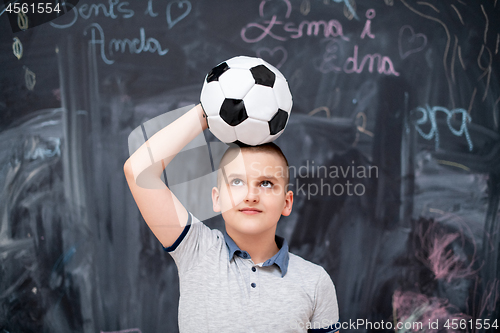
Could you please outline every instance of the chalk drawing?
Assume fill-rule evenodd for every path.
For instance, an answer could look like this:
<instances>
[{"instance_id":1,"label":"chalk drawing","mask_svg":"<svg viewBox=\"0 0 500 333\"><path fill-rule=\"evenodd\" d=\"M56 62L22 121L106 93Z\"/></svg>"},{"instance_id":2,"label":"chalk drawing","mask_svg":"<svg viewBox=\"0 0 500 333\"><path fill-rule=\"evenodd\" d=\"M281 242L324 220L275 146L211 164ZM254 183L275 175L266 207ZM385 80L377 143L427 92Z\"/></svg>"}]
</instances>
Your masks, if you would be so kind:
<instances>
[{"instance_id":1,"label":"chalk drawing","mask_svg":"<svg viewBox=\"0 0 500 333\"><path fill-rule=\"evenodd\" d=\"M22 31L27 30L29 26L28 19L28 18L24 13L20 12L19 11L17 20L18 26Z\"/></svg>"},{"instance_id":2,"label":"chalk drawing","mask_svg":"<svg viewBox=\"0 0 500 333\"><path fill-rule=\"evenodd\" d=\"M36 84L36 74L30 70L30 69L25 66L23 66L25 70L25 83L28 90L33 91Z\"/></svg>"},{"instance_id":3,"label":"chalk drawing","mask_svg":"<svg viewBox=\"0 0 500 333\"><path fill-rule=\"evenodd\" d=\"M305 17L310 12L311 6L310 1L308 0L302 0L302 2L300 6L300 11Z\"/></svg>"},{"instance_id":4,"label":"chalk drawing","mask_svg":"<svg viewBox=\"0 0 500 333\"><path fill-rule=\"evenodd\" d=\"M416 53L421 51L426 47L427 43L427 38L425 34L419 33L416 34L411 26L405 25L400 28L398 41L399 53L402 60L406 58L413 53ZM405 45L402 44L405 43Z\"/></svg>"},{"instance_id":5,"label":"chalk drawing","mask_svg":"<svg viewBox=\"0 0 500 333\"><path fill-rule=\"evenodd\" d=\"M187 0L184 0L180 1L170 2L167 6L166 12L167 22L169 29L170 29L179 22L183 19L188 16L191 11L192 7L191 3ZM171 8L173 4L177 4L177 8L182 9L183 9L185 5L184 13L183 11L178 17L174 18L172 17Z\"/></svg>"},{"instance_id":6,"label":"chalk drawing","mask_svg":"<svg viewBox=\"0 0 500 333\"><path fill-rule=\"evenodd\" d=\"M132 329L128 329L117 331L100 331L100 333L142 333L140 329L138 328L134 328Z\"/></svg>"},{"instance_id":7,"label":"chalk drawing","mask_svg":"<svg viewBox=\"0 0 500 333\"><path fill-rule=\"evenodd\" d=\"M288 56L288 52L287 51L284 47L280 46L273 48L272 50L268 48L263 47L258 49L256 52L257 56L267 61L279 69L286 61ZM278 61L276 61L277 56L279 56ZM269 54L269 56L266 55ZM281 57L279 57L280 56L281 53Z\"/></svg>"}]
</instances>

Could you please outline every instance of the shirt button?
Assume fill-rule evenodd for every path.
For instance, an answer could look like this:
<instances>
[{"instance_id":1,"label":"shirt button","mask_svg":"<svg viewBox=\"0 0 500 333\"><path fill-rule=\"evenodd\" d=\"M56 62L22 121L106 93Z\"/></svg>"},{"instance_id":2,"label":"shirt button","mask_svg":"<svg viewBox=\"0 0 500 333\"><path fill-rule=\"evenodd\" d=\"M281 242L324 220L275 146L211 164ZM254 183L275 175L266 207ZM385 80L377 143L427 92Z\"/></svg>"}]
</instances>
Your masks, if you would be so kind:
<instances>
[{"instance_id":1,"label":"shirt button","mask_svg":"<svg viewBox=\"0 0 500 333\"><path fill-rule=\"evenodd\" d=\"M255 272L256 270L256 268L254 267L252 267L252 271Z\"/></svg>"},{"instance_id":2,"label":"shirt button","mask_svg":"<svg viewBox=\"0 0 500 333\"><path fill-rule=\"evenodd\" d=\"M256 286L256 284L255 283L251 283L252 288L255 288Z\"/></svg>"}]
</instances>

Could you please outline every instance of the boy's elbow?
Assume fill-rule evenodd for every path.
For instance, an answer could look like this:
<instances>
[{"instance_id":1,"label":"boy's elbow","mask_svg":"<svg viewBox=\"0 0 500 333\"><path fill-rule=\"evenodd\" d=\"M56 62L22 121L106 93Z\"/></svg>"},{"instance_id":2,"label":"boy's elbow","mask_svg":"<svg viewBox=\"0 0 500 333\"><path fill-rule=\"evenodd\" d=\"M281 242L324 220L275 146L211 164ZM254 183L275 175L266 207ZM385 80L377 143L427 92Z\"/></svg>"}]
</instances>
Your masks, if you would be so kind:
<instances>
[{"instance_id":1,"label":"boy's elbow","mask_svg":"<svg viewBox=\"0 0 500 333\"><path fill-rule=\"evenodd\" d=\"M123 171L125 175L127 178L132 175L132 169L130 159L131 158L127 159L123 166Z\"/></svg>"}]
</instances>

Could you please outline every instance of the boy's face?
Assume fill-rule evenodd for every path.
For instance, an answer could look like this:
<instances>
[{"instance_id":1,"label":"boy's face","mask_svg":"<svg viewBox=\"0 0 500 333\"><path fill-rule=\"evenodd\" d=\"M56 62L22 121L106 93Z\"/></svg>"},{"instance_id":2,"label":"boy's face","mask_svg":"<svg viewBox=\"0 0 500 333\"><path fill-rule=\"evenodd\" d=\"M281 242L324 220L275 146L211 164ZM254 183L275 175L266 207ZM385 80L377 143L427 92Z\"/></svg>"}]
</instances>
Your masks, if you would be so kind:
<instances>
[{"instance_id":1,"label":"boy's face","mask_svg":"<svg viewBox=\"0 0 500 333\"><path fill-rule=\"evenodd\" d=\"M213 188L212 192L213 208L215 212L221 212L226 223L226 229L229 234L236 232L243 234L249 234L256 235L270 230L274 233L278 221L281 215L288 216L291 212L293 201L293 193L286 190L285 176L287 171L284 161L275 154L264 152L258 152L242 150L232 161L222 168L220 184L219 188Z\"/></svg>"}]
</instances>

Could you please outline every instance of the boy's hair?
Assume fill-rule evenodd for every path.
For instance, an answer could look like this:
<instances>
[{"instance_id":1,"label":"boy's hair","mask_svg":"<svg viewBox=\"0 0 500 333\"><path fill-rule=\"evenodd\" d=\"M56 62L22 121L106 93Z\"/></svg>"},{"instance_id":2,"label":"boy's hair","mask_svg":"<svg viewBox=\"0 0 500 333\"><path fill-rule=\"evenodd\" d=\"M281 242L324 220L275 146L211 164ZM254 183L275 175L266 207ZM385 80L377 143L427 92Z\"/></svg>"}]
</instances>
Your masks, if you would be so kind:
<instances>
[{"instance_id":1,"label":"boy's hair","mask_svg":"<svg viewBox=\"0 0 500 333\"><path fill-rule=\"evenodd\" d=\"M219 171L217 175L217 182L219 189L221 182L221 170L236 157L239 153L241 151L263 152L273 154L279 157L284 162L285 168L283 173L285 180L285 194L288 187L289 179L289 165L287 160L285 156L282 151L275 143L270 142L260 145L254 146L250 146L242 144L231 144L222 157L219 164Z\"/></svg>"}]
</instances>

